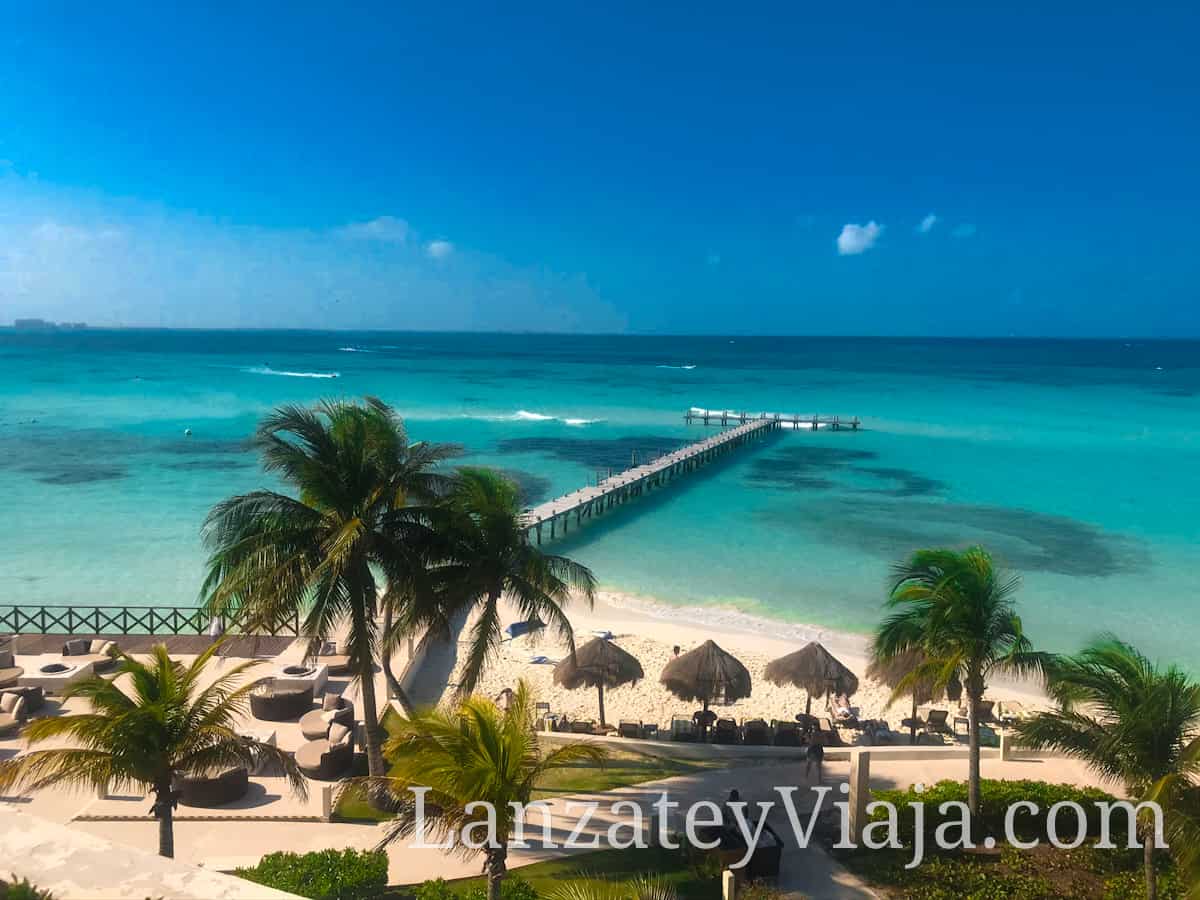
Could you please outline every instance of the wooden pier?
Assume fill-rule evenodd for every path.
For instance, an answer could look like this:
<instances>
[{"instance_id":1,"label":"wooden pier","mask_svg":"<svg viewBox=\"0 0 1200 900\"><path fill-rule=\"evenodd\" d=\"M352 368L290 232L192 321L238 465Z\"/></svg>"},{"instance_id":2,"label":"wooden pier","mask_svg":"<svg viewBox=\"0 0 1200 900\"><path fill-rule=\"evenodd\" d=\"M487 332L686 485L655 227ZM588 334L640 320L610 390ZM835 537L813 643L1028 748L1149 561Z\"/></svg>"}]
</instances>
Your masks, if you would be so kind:
<instances>
[{"instance_id":1,"label":"wooden pier","mask_svg":"<svg viewBox=\"0 0 1200 900\"><path fill-rule=\"evenodd\" d=\"M836 430L847 429L857 431L862 423L857 416L849 417L809 414L749 413L742 411L720 410L710 410L692 407L683 415L687 424L719 425L725 427L734 424L745 424L753 422L768 421L779 423L779 427L794 430Z\"/></svg>"},{"instance_id":2,"label":"wooden pier","mask_svg":"<svg viewBox=\"0 0 1200 900\"><path fill-rule=\"evenodd\" d=\"M759 418L740 422L724 431L616 474L611 475L594 486L589 486L542 504L526 512L522 520L529 540L538 545L566 534L570 526L581 527L584 522L651 490L662 487L724 455L785 427L786 423L774 418Z\"/></svg>"}]
</instances>

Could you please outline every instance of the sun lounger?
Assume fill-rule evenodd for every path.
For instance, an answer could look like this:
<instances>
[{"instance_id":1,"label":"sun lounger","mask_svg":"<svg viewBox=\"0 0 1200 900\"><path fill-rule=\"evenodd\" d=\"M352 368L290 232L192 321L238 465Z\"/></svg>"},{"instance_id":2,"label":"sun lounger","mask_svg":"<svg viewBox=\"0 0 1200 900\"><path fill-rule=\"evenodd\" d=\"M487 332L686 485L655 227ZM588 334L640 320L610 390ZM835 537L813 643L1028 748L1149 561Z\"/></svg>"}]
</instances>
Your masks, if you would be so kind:
<instances>
[{"instance_id":1,"label":"sun lounger","mask_svg":"<svg viewBox=\"0 0 1200 900\"><path fill-rule=\"evenodd\" d=\"M954 732L948 722L949 714L948 710L931 709L928 714L924 727L925 733L929 733L952 734Z\"/></svg>"},{"instance_id":2,"label":"sun lounger","mask_svg":"<svg viewBox=\"0 0 1200 900\"><path fill-rule=\"evenodd\" d=\"M979 702L977 709L977 718L980 723L987 724L998 724L999 720L994 713L995 701L990 701L984 700Z\"/></svg>"},{"instance_id":3,"label":"sun lounger","mask_svg":"<svg viewBox=\"0 0 1200 900\"><path fill-rule=\"evenodd\" d=\"M328 692L323 699L321 708L305 713L300 720L302 734L306 740L318 740L326 737L331 726L336 723L352 728L355 720L355 711L353 703L344 697Z\"/></svg>"},{"instance_id":4,"label":"sun lounger","mask_svg":"<svg viewBox=\"0 0 1200 900\"><path fill-rule=\"evenodd\" d=\"M843 743L840 736L834 727L832 721L826 717L822 717L817 719L817 728L812 737L814 741L820 743L824 746L841 746Z\"/></svg>"},{"instance_id":5,"label":"sun lounger","mask_svg":"<svg viewBox=\"0 0 1200 900\"><path fill-rule=\"evenodd\" d=\"M339 777L349 769L353 762L353 730L336 723L330 728L328 738L307 742L296 751L295 758L297 765L304 774L311 778L322 780L333 780Z\"/></svg>"},{"instance_id":6,"label":"sun lounger","mask_svg":"<svg viewBox=\"0 0 1200 900\"><path fill-rule=\"evenodd\" d=\"M671 740L678 742L697 742L697 737L696 726L690 718L680 717L673 717L671 724Z\"/></svg>"},{"instance_id":7,"label":"sun lounger","mask_svg":"<svg viewBox=\"0 0 1200 900\"><path fill-rule=\"evenodd\" d=\"M742 722L742 741L744 745L759 746L767 746L770 742L770 731L766 722L761 719L754 719Z\"/></svg>"},{"instance_id":8,"label":"sun lounger","mask_svg":"<svg viewBox=\"0 0 1200 900\"><path fill-rule=\"evenodd\" d=\"M625 720L620 720L618 726L618 734L620 737L638 739L642 737L642 723L639 721Z\"/></svg>"},{"instance_id":9,"label":"sun lounger","mask_svg":"<svg viewBox=\"0 0 1200 900\"><path fill-rule=\"evenodd\" d=\"M334 641L323 641L318 649L315 662L319 665L327 665L329 675L345 675L350 674L350 656L344 652L339 652L338 644Z\"/></svg>"},{"instance_id":10,"label":"sun lounger","mask_svg":"<svg viewBox=\"0 0 1200 900\"><path fill-rule=\"evenodd\" d=\"M774 736L773 741L774 746L797 747L801 745L801 736L799 724L794 722L780 721L773 721L772 724Z\"/></svg>"},{"instance_id":11,"label":"sun lounger","mask_svg":"<svg viewBox=\"0 0 1200 900\"><path fill-rule=\"evenodd\" d=\"M598 734L598 729L596 723L590 720L584 721L577 720L569 723L569 729L571 733L580 734Z\"/></svg>"},{"instance_id":12,"label":"sun lounger","mask_svg":"<svg viewBox=\"0 0 1200 900\"><path fill-rule=\"evenodd\" d=\"M717 744L736 744L740 743L740 733L736 720L729 718L720 718L715 721L712 733L712 743Z\"/></svg>"},{"instance_id":13,"label":"sun lounger","mask_svg":"<svg viewBox=\"0 0 1200 900\"><path fill-rule=\"evenodd\" d=\"M641 731L641 735L643 739L656 740L659 738L659 725L656 723L643 723Z\"/></svg>"}]
</instances>

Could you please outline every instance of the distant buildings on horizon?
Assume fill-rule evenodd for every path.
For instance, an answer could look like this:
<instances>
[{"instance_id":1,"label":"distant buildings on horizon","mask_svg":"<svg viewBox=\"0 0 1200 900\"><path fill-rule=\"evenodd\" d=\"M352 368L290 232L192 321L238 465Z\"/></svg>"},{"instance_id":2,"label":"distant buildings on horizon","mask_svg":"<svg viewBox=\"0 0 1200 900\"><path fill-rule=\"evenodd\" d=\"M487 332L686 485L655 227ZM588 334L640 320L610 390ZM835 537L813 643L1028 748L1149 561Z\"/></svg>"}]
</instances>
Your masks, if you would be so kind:
<instances>
[{"instance_id":1,"label":"distant buildings on horizon","mask_svg":"<svg viewBox=\"0 0 1200 900\"><path fill-rule=\"evenodd\" d=\"M80 330L89 327L83 322L63 322L57 323L38 318L21 318L14 320L12 327L16 330L37 331L70 330Z\"/></svg>"}]
</instances>

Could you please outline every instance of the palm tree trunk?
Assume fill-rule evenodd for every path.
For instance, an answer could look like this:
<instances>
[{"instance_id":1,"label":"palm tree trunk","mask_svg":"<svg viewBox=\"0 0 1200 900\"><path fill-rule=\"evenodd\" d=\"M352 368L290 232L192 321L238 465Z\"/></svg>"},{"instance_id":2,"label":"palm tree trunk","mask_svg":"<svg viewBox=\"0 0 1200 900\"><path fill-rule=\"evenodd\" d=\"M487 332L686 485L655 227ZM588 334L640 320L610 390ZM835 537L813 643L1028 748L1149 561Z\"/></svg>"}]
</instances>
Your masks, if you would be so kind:
<instances>
[{"instance_id":1,"label":"palm tree trunk","mask_svg":"<svg viewBox=\"0 0 1200 900\"><path fill-rule=\"evenodd\" d=\"M155 786L154 791L156 799L154 811L158 821L158 852L161 857L174 858L173 819L173 802L171 785L168 780Z\"/></svg>"},{"instance_id":2,"label":"palm tree trunk","mask_svg":"<svg viewBox=\"0 0 1200 900\"><path fill-rule=\"evenodd\" d=\"M980 727L978 717L978 703L981 699L981 692L967 691L968 697L968 715L969 731L968 735L969 755L968 790L968 805L972 822L972 830L976 831L980 819L981 785L980 763L981 751Z\"/></svg>"},{"instance_id":3,"label":"palm tree trunk","mask_svg":"<svg viewBox=\"0 0 1200 900\"><path fill-rule=\"evenodd\" d=\"M387 774L382 754L380 731L375 693L373 661L369 655L364 655L360 674L366 750L369 776L380 777Z\"/></svg>"},{"instance_id":4,"label":"palm tree trunk","mask_svg":"<svg viewBox=\"0 0 1200 900\"><path fill-rule=\"evenodd\" d=\"M487 876L488 880L487 891L487 900L500 900L502 883L506 873L506 850L503 847L487 851Z\"/></svg>"},{"instance_id":5,"label":"palm tree trunk","mask_svg":"<svg viewBox=\"0 0 1200 900\"><path fill-rule=\"evenodd\" d=\"M599 714L599 722L602 729L606 725L605 718L604 691L604 683L599 683L598 688Z\"/></svg>"},{"instance_id":6,"label":"palm tree trunk","mask_svg":"<svg viewBox=\"0 0 1200 900\"><path fill-rule=\"evenodd\" d=\"M917 706L916 694L914 693L912 698L912 702L910 724L910 745L915 745L917 741Z\"/></svg>"},{"instance_id":7,"label":"palm tree trunk","mask_svg":"<svg viewBox=\"0 0 1200 900\"><path fill-rule=\"evenodd\" d=\"M1154 848L1155 837L1153 828L1149 828L1143 838L1144 868L1147 900L1156 900L1157 894L1156 874L1154 864Z\"/></svg>"}]
</instances>

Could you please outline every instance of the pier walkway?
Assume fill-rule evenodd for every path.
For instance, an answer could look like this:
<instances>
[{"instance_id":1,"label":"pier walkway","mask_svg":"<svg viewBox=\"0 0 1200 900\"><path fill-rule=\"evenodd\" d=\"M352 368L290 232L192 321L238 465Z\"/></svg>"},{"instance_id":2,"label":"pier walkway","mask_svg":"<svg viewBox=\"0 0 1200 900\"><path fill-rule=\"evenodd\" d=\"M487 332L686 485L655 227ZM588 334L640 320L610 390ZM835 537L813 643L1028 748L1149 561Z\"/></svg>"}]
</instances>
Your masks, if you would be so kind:
<instances>
[{"instance_id":1,"label":"pier walkway","mask_svg":"<svg viewBox=\"0 0 1200 900\"><path fill-rule=\"evenodd\" d=\"M585 487L537 506L524 514L522 522L529 540L537 545L567 533L573 515L575 526L629 500L669 483L679 476L691 472L728 453L783 427L781 422L773 418L765 418L746 422L601 480L597 485Z\"/></svg>"}]
</instances>

